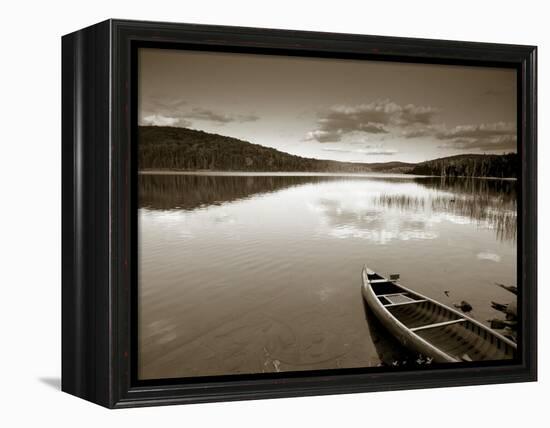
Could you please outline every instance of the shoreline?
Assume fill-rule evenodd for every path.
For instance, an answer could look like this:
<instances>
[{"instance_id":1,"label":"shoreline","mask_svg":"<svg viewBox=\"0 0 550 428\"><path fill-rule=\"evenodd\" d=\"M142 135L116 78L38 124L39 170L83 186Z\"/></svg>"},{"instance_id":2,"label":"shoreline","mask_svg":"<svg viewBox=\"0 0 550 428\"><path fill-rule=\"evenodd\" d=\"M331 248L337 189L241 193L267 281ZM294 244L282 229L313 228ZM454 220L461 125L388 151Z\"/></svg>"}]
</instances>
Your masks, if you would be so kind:
<instances>
[{"instance_id":1,"label":"shoreline","mask_svg":"<svg viewBox=\"0 0 550 428\"><path fill-rule=\"evenodd\" d=\"M367 172L363 173L343 172L328 172L276 171L269 172L239 171L192 170L166 170L139 170L137 175L191 175L214 176L319 176L336 177L340 176L369 177L386 177L390 178L394 177L403 178L443 178L446 176L424 175L420 175L401 173ZM456 178L494 180L511 181L517 181L516 177L487 177L451 176L447 176L446 178L454 179Z\"/></svg>"}]
</instances>

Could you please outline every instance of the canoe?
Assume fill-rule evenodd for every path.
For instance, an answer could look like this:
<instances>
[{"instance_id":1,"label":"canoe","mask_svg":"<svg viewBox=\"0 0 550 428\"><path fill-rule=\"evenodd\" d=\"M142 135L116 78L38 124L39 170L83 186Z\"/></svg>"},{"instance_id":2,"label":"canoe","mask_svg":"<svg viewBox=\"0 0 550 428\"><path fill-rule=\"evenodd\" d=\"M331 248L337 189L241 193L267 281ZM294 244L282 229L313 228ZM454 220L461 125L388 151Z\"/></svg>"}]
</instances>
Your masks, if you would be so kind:
<instances>
[{"instance_id":1,"label":"canoe","mask_svg":"<svg viewBox=\"0 0 550 428\"><path fill-rule=\"evenodd\" d=\"M369 308L389 332L405 347L430 358L435 362L463 362L514 359L518 349L515 343L479 322L450 307L405 287L393 280L387 279L364 266L362 273L362 294Z\"/></svg>"}]
</instances>

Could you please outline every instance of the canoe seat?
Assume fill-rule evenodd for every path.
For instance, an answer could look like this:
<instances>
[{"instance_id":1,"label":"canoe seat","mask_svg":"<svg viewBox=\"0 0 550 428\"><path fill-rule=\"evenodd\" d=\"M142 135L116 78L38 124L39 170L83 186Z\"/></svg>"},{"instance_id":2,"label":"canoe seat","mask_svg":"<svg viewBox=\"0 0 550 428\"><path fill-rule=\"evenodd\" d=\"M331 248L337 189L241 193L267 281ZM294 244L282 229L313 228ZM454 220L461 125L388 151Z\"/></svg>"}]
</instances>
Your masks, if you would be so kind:
<instances>
[{"instance_id":1,"label":"canoe seat","mask_svg":"<svg viewBox=\"0 0 550 428\"><path fill-rule=\"evenodd\" d=\"M388 294L383 296L384 298L390 302L390 304L404 303L413 301L414 299L404 295L403 293L398 293L396 294Z\"/></svg>"}]
</instances>

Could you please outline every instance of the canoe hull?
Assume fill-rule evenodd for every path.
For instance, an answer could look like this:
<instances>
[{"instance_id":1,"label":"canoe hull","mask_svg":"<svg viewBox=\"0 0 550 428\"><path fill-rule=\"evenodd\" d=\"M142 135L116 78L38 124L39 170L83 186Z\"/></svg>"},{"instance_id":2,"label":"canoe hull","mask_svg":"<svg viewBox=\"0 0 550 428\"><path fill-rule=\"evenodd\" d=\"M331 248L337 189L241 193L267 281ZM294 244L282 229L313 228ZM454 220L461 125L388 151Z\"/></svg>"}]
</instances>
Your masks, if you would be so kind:
<instances>
[{"instance_id":1,"label":"canoe hull","mask_svg":"<svg viewBox=\"0 0 550 428\"><path fill-rule=\"evenodd\" d=\"M362 273L362 294L369 308L390 333L406 348L430 358L439 363L515 358L516 350L515 344L487 327L457 311L392 281L386 279L365 267Z\"/></svg>"},{"instance_id":2,"label":"canoe hull","mask_svg":"<svg viewBox=\"0 0 550 428\"><path fill-rule=\"evenodd\" d=\"M456 362L459 361L442 352L428 343L421 340L387 311L380 303L377 296L367 282L363 278L362 294L368 306L377 318L392 335L406 348L430 358L436 362ZM366 275L365 269L362 275Z\"/></svg>"}]
</instances>

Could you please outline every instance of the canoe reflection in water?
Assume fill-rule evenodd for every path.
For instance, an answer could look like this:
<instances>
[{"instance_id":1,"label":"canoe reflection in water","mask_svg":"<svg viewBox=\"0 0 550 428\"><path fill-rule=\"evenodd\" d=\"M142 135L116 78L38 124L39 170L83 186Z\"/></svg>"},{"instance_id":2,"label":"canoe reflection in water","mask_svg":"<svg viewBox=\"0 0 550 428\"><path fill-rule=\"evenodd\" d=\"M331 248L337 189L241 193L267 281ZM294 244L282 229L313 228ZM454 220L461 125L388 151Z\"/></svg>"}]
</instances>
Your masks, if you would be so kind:
<instances>
[{"instance_id":1,"label":"canoe reflection in water","mask_svg":"<svg viewBox=\"0 0 550 428\"><path fill-rule=\"evenodd\" d=\"M393 336L389 332L368 307L365 301L364 306L365 315L371 337L380 361L380 366L391 367L410 367L423 366L431 364L432 360L419 353L410 350L405 347Z\"/></svg>"}]
</instances>

